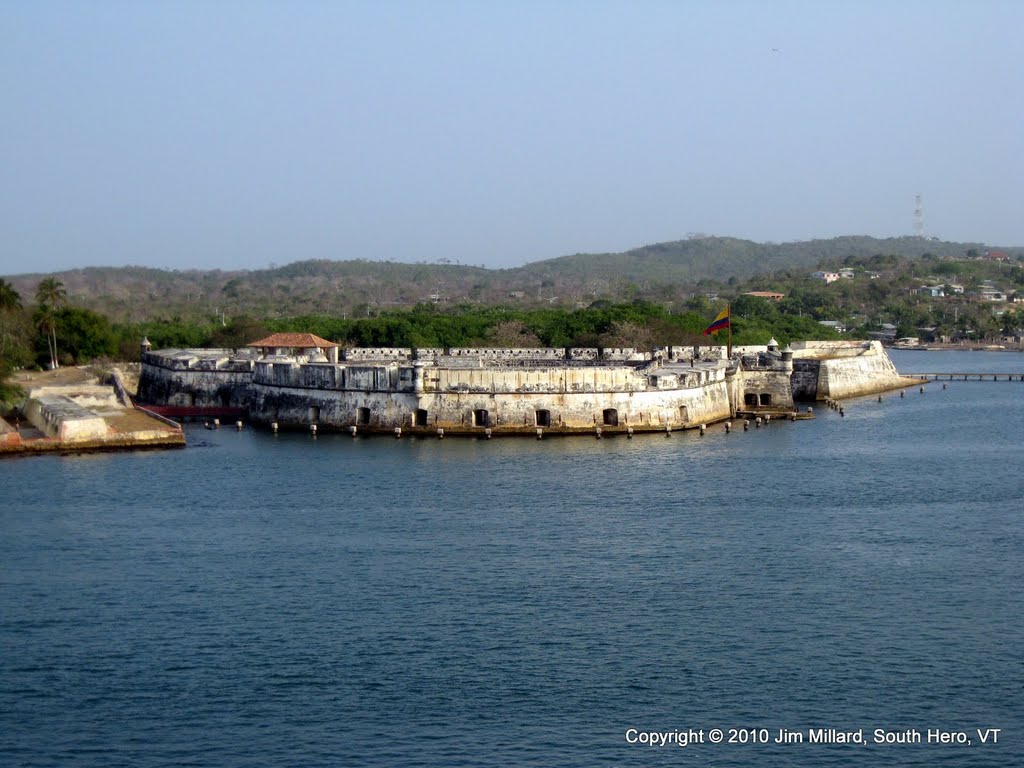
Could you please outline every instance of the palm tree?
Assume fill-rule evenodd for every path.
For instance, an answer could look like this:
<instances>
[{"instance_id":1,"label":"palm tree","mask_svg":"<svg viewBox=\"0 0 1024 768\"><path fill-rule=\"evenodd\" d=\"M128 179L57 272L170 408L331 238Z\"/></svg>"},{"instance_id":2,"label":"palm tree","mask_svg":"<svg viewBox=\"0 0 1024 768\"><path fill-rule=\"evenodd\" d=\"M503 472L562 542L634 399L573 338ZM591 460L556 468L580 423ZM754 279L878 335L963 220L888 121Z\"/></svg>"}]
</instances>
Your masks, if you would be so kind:
<instances>
[{"instance_id":1,"label":"palm tree","mask_svg":"<svg viewBox=\"0 0 1024 768\"><path fill-rule=\"evenodd\" d=\"M65 287L62 282L52 277L42 279L37 287L36 296L37 303L41 305L48 305L55 309L59 309L64 303L67 297L67 293Z\"/></svg>"},{"instance_id":2,"label":"palm tree","mask_svg":"<svg viewBox=\"0 0 1024 768\"><path fill-rule=\"evenodd\" d=\"M51 361L51 370L59 367L57 352L56 328L57 312L66 300L67 294L64 285L55 278L51 277L42 279L37 288L36 295L36 301L39 306L39 310L37 314L37 323L40 329L46 334Z\"/></svg>"},{"instance_id":3,"label":"palm tree","mask_svg":"<svg viewBox=\"0 0 1024 768\"><path fill-rule=\"evenodd\" d=\"M17 326L17 322L12 322L13 316L22 305L20 296L11 284L4 279L0 279L0 401L6 400L13 391L11 387L6 384L6 379L10 372L11 364L9 357L11 343L15 336Z\"/></svg>"},{"instance_id":4,"label":"palm tree","mask_svg":"<svg viewBox=\"0 0 1024 768\"><path fill-rule=\"evenodd\" d=\"M11 284L4 279L0 279L0 311L7 311L21 308L21 297Z\"/></svg>"}]
</instances>

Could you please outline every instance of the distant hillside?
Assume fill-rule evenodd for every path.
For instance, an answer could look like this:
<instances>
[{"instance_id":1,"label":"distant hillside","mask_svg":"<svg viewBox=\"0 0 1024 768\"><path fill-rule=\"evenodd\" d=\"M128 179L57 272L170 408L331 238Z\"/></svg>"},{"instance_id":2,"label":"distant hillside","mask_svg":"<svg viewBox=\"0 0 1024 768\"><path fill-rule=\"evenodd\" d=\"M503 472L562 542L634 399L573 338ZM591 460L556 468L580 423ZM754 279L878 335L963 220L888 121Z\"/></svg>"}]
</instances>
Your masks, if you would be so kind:
<instances>
[{"instance_id":1,"label":"distant hillside","mask_svg":"<svg viewBox=\"0 0 1024 768\"><path fill-rule=\"evenodd\" d=\"M725 237L705 237L648 245L622 253L571 255L532 263L515 269L495 269L447 264L418 264L364 261L302 261L271 269L247 271L169 271L139 267L79 269L52 274L65 284L72 304L101 311L113 319L134 322L178 317L185 319L248 316L267 317L322 313L339 315L365 316L390 308L425 303L513 304L571 306L600 299L618 300L640 298L669 303L685 299L700 281L723 282L773 272L799 273L820 266L840 266L844 260L884 254L916 259L927 254L937 257L962 257L969 251L985 252L989 247L979 243L955 243L909 237L882 239L852 236L781 244L761 243ZM8 278L27 303L31 301L40 278L50 275L26 274ZM998 248L1015 258L1024 258L1024 248Z\"/></svg>"},{"instance_id":2,"label":"distant hillside","mask_svg":"<svg viewBox=\"0 0 1024 768\"><path fill-rule=\"evenodd\" d=\"M929 253L938 257L961 257L970 249L985 251L988 247L979 243L954 243L911 237L881 239L861 236L846 236L837 238L778 244L719 237L708 237L654 244L615 254L578 254L533 263L514 271L524 275L558 276L564 279L574 276L624 278L631 281L696 282L703 280L726 280L731 277L742 278L769 272L810 268L832 260L837 264L847 257L863 257L878 254L892 254L913 258ZM1021 248L1002 248L1003 252L1024 252Z\"/></svg>"}]
</instances>

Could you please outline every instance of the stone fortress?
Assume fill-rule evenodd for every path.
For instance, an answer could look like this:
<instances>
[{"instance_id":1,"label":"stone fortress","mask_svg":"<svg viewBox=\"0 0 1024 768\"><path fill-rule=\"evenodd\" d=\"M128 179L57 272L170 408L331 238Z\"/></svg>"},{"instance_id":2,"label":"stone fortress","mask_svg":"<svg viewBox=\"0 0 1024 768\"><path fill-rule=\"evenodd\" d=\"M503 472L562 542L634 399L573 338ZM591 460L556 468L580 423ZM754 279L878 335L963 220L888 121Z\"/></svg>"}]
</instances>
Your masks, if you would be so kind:
<instances>
[{"instance_id":1,"label":"stone fortress","mask_svg":"<svg viewBox=\"0 0 1024 768\"><path fill-rule=\"evenodd\" d=\"M486 349L468 348L344 348L309 333L279 333L237 349L171 349L154 351L144 339L137 401L172 415L201 415L234 410L246 414L250 422L278 427L373 433L479 435L668 432L741 417L797 418L796 402L843 398L900 388L918 383L900 376L879 342L805 342L781 349L774 340L763 347L736 347L728 360L725 346L667 347L646 352L633 349L559 348Z\"/></svg>"}]
</instances>

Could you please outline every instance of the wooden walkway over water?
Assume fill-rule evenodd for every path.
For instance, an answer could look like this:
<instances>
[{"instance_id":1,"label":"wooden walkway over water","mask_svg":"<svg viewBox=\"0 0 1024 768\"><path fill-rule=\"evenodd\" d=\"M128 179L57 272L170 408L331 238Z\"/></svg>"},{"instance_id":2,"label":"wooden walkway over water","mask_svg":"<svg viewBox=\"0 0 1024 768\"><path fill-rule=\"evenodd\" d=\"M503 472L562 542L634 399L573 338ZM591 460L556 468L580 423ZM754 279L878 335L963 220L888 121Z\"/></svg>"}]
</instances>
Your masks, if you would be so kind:
<instances>
[{"instance_id":1,"label":"wooden walkway over water","mask_svg":"<svg viewBox=\"0 0 1024 768\"><path fill-rule=\"evenodd\" d=\"M1024 373L980 372L917 372L900 374L910 378L917 378L936 381L945 380L952 381L956 380L969 381L1024 381Z\"/></svg>"}]
</instances>

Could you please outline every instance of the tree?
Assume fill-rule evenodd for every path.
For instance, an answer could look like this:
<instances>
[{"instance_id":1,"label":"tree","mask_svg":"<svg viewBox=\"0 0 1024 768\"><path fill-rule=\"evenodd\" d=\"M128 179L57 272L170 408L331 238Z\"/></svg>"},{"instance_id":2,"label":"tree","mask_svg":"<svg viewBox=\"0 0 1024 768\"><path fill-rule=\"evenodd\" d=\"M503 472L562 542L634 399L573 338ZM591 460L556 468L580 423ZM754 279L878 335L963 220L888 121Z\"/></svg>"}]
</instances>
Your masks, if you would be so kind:
<instances>
[{"instance_id":1,"label":"tree","mask_svg":"<svg viewBox=\"0 0 1024 768\"><path fill-rule=\"evenodd\" d=\"M60 367L57 358L56 336L57 312L53 307L44 304L37 307L34 317L35 326L41 333L46 340L49 358L49 366L51 370Z\"/></svg>"},{"instance_id":2,"label":"tree","mask_svg":"<svg viewBox=\"0 0 1024 768\"><path fill-rule=\"evenodd\" d=\"M490 345L501 348L515 348L540 346L540 341L537 335L528 328L523 321L517 319L497 323L487 331L486 342Z\"/></svg>"},{"instance_id":3,"label":"tree","mask_svg":"<svg viewBox=\"0 0 1024 768\"><path fill-rule=\"evenodd\" d=\"M38 328L46 334L50 357L50 366L52 370L58 368L56 328L58 310L63 306L67 296L65 287L60 281L52 277L42 279L37 288L36 295L36 302L40 306L36 316Z\"/></svg>"},{"instance_id":4,"label":"tree","mask_svg":"<svg viewBox=\"0 0 1024 768\"><path fill-rule=\"evenodd\" d=\"M242 347L246 344L270 335L271 331L259 320L245 316L240 316L232 319L230 323L216 328L211 335L210 343L216 347L236 349Z\"/></svg>"},{"instance_id":5,"label":"tree","mask_svg":"<svg viewBox=\"0 0 1024 768\"><path fill-rule=\"evenodd\" d=\"M17 355L13 352L19 347L24 348L24 340L19 338L23 323L23 316L21 298L12 285L5 280L0 279L0 362L11 366L16 364L14 359Z\"/></svg>"},{"instance_id":6,"label":"tree","mask_svg":"<svg viewBox=\"0 0 1024 768\"><path fill-rule=\"evenodd\" d=\"M13 310L20 309L22 305L20 296L13 286L4 279L0 279L0 311L6 312Z\"/></svg>"},{"instance_id":7,"label":"tree","mask_svg":"<svg viewBox=\"0 0 1024 768\"><path fill-rule=\"evenodd\" d=\"M62 282L52 277L42 279L37 287L36 296L37 303L41 305L48 305L56 309L62 308L67 298L67 293L65 287Z\"/></svg>"},{"instance_id":8,"label":"tree","mask_svg":"<svg viewBox=\"0 0 1024 768\"><path fill-rule=\"evenodd\" d=\"M67 307L57 313L57 321L62 331L63 357L72 359L76 365L98 358L110 357L118 352L118 339L105 316L90 310L73 307Z\"/></svg>"},{"instance_id":9,"label":"tree","mask_svg":"<svg viewBox=\"0 0 1024 768\"><path fill-rule=\"evenodd\" d=\"M26 335L22 330L24 315L20 296L10 283L0 278L0 409L4 410L14 400L23 394L20 387L8 381L14 366L22 363L27 356L24 340Z\"/></svg>"}]
</instances>

